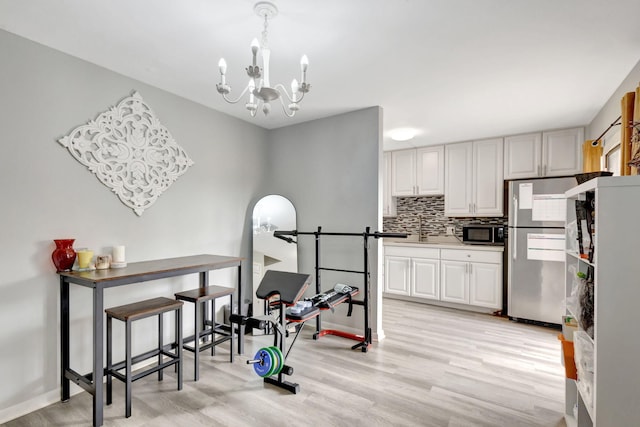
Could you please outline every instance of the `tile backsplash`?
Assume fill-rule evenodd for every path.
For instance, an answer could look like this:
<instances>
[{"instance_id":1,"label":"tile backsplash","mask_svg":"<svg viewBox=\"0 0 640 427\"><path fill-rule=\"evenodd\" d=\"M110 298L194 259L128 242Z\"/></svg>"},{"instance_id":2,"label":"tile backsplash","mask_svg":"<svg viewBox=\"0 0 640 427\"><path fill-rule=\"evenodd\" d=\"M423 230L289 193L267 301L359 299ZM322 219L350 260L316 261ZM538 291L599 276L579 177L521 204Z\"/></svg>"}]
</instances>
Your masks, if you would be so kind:
<instances>
[{"instance_id":1,"label":"tile backsplash","mask_svg":"<svg viewBox=\"0 0 640 427\"><path fill-rule=\"evenodd\" d=\"M385 217L383 220L383 230L386 232L405 232L411 234L418 234L420 229L420 222L422 222L422 233L421 238L429 236L442 236L446 235L446 226L455 226L456 236L462 239L462 226L469 224L484 224L507 225L507 217L474 217L462 218L446 217L444 214L444 196L425 196L421 197L397 197L397 217Z\"/></svg>"}]
</instances>

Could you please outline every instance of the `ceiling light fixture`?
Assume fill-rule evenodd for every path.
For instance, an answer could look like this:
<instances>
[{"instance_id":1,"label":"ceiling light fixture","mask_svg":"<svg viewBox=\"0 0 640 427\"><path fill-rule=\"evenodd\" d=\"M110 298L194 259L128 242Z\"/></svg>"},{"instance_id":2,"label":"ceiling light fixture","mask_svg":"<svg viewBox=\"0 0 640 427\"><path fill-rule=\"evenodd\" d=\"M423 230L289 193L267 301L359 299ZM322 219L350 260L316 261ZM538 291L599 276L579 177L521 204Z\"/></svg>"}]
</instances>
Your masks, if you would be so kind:
<instances>
[{"instance_id":1,"label":"ceiling light fixture","mask_svg":"<svg viewBox=\"0 0 640 427\"><path fill-rule=\"evenodd\" d=\"M399 128L391 131L389 133L390 138L395 141L407 141L413 139L417 133L415 129L409 128Z\"/></svg>"},{"instance_id":2,"label":"ceiling light fixture","mask_svg":"<svg viewBox=\"0 0 640 427\"><path fill-rule=\"evenodd\" d=\"M218 65L222 81L216 85L217 90L228 103L236 104L248 91L249 95L248 102L244 105L254 118L261 103L263 114L268 115L271 109L270 101L280 100L285 114L292 118L299 109L299 103L310 89L310 85L306 81L306 73L308 65L308 56L303 55L300 62L301 68L301 83L294 79L291 84L292 95L290 97L283 84L277 84L272 87L270 81L269 69L270 51L267 41L267 30L269 20L277 15L278 11L277 7L271 2L259 2L254 5L254 10L257 15L264 18L264 28L262 34L261 42L254 38L251 44L252 62L246 69L248 75L250 79L247 85L236 100L231 100L227 96L231 91L231 87L226 82L226 73L227 65L225 59L221 58ZM258 52L261 53L263 65L262 69L257 63ZM289 104L285 105L284 97L288 98Z\"/></svg>"}]
</instances>

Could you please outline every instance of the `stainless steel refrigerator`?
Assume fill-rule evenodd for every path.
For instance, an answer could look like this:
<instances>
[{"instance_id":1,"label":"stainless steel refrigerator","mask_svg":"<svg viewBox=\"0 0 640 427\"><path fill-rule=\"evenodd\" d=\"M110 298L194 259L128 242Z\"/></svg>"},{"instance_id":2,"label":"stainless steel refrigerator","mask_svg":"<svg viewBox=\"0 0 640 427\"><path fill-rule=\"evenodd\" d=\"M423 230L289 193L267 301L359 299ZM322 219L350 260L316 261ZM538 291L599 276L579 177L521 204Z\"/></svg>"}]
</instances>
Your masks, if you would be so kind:
<instances>
[{"instance_id":1,"label":"stainless steel refrigerator","mask_svg":"<svg viewBox=\"0 0 640 427\"><path fill-rule=\"evenodd\" d=\"M508 236L507 240L508 252L508 315L515 320L524 320L555 324L561 324L564 311L565 285L565 223L567 203L563 193L577 184L574 177L562 177L509 181Z\"/></svg>"}]
</instances>

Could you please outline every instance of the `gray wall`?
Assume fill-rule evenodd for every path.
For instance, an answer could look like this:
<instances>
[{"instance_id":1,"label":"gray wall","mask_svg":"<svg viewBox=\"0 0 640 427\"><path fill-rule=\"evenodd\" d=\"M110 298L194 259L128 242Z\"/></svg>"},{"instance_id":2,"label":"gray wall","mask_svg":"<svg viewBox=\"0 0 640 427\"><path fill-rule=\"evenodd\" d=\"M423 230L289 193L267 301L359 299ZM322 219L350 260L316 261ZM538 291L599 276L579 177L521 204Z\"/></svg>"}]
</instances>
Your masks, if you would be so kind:
<instances>
[{"instance_id":1,"label":"gray wall","mask_svg":"<svg viewBox=\"0 0 640 427\"><path fill-rule=\"evenodd\" d=\"M58 278L50 258L55 238L76 238L75 247L89 247L98 253L111 251L111 245L124 244L129 262L202 253L248 256L246 212L265 176L265 130L152 87L0 30L0 121L2 154L0 158L0 254L2 277L0 281L0 361L0 379L0 423L13 415L59 400L59 377ZM140 218L125 206L56 140L130 94L133 89L138 91L178 142L195 162ZM71 289L72 361L76 370L89 373L91 364L86 349L90 347L91 293L85 289ZM105 307L198 286L197 275L176 278L144 287L129 286L106 291ZM231 285L235 283L234 272L220 271L212 275L212 281ZM153 334L142 334L133 340L141 347L147 345ZM72 392L80 390L72 385Z\"/></svg>"},{"instance_id":2,"label":"gray wall","mask_svg":"<svg viewBox=\"0 0 640 427\"><path fill-rule=\"evenodd\" d=\"M4 385L0 390L0 423L59 400L59 315L58 278L50 258L55 238L76 238L75 247L89 247L97 253L109 253L112 245L126 245L128 262L203 253L250 257L252 205L264 195L276 192L290 198L298 210L298 228L305 231L321 225L328 231L363 231L365 226L381 229L381 196L381 109L373 108L272 131L265 130L158 89L0 30L0 128L2 132L2 155L0 159L0 257L3 274L0 284L0 323L0 376ZM56 140L78 125L83 124L136 90L195 162L140 218L127 208ZM72 368L83 373L92 369L87 350L91 345L91 292L71 287ZM152 286L128 286L105 292L105 307L158 296L197 286L196 276L153 282ZM362 267L362 248L357 239L349 244L325 245L325 261L351 268ZM300 244L300 267L304 272L313 270L313 248L311 239ZM372 298L381 292L377 285L379 241L371 241ZM138 349L154 346L151 325L141 328L133 339ZM351 324L340 311L333 321L357 328L362 321L361 307L355 307ZM211 282L232 285L236 279L233 271L212 272ZM373 328L381 335L380 310L373 301ZM123 342L122 331L115 330L115 342ZM336 280L326 277L326 286L333 286ZM243 277L251 285L250 268ZM81 390L72 384L72 394ZM361 287L359 276L354 284ZM340 279L347 283L354 278Z\"/></svg>"},{"instance_id":3,"label":"gray wall","mask_svg":"<svg viewBox=\"0 0 640 427\"><path fill-rule=\"evenodd\" d=\"M297 211L297 226L299 231L314 232L320 225L325 232L363 233L368 225L372 231L381 230L379 168L382 157L381 108L376 107L296 125L271 131L269 135L268 171L271 188L291 200ZM364 270L363 237L334 237L326 236L321 238L321 263L322 267L355 270ZM380 309L375 301L381 290L378 286L378 240L370 239L371 296L371 326L377 335L382 335L379 320ZM337 307L335 313L326 312L321 318L328 323L339 323L362 333L364 324L362 307L355 306L352 318L346 318L346 304ZM299 271L314 275L315 260L314 236L298 236ZM351 284L363 289L364 275L327 272L322 272L321 291L329 290L337 283ZM306 295L315 293L315 282ZM355 344L345 341L345 346Z\"/></svg>"},{"instance_id":4,"label":"gray wall","mask_svg":"<svg viewBox=\"0 0 640 427\"><path fill-rule=\"evenodd\" d=\"M586 129L586 139L594 139L600 136L609 126L615 119L621 115L621 100L625 93L630 92L634 92L640 83L640 62L638 62L635 67L631 70L629 74L595 117Z\"/></svg>"}]
</instances>

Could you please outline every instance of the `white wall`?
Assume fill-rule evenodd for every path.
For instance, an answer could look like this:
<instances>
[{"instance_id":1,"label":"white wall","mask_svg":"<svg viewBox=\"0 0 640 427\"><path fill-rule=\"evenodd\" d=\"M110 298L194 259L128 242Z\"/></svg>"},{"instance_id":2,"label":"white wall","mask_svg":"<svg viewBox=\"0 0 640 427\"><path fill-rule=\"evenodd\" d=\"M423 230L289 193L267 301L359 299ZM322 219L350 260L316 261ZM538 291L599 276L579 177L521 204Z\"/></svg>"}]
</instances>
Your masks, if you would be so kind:
<instances>
[{"instance_id":1,"label":"white wall","mask_svg":"<svg viewBox=\"0 0 640 427\"><path fill-rule=\"evenodd\" d=\"M382 160L382 113L379 107L366 109L274 130L269 133L268 169L269 183L275 191L291 200L297 211L297 230L307 232L315 232L320 225L325 232L362 233L368 225L372 231L381 231L380 165ZM321 237L321 263L322 267L354 270L364 270L363 237L327 237ZM378 284L378 241L370 238L371 306L371 326L375 334L382 335L379 315L381 309L376 302L376 296L381 294ZM329 323L337 323L362 334L364 324L362 307L354 306L352 318L346 318L346 303L336 307L335 315L328 311L321 316ZM298 259L299 271L310 274L315 278L314 236L298 236ZM322 272L322 291L330 289L338 282L354 285L364 290L363 275L328 272ZM315 294L315 279L312 288L306 294ZM347 341L344 346L355 344Z\"/></svg>"},{"instance_id":2,"label":"white wall","mask_svg":"<svg viewBox=\"0 0 640 427\"><path fill-rule=\"evenodd\" d=\"M0 281L0 379L0 423L59 399L59 281L50 257L56 238L76 238L75 247L90 247L97 253L108 251L113 244L126 244L128 262L203 253L249 257L250 215L247 210L264 179L265 130L152 87L0 30L0 136L2 153L0 157L0 263L2 274ZM195 162L140 218L124 205L62 146L56 140L130 94L136 89ZM72 328L71 359L74 369L84 373L91 370L87 350L91 344L90 319L91 294L89 290L71 288L71 320ZM105 307L159 295L170 296L177 291L197 286L197 274L142 286L129 286L106 291ZM235 285L234 272L212 272L212 282ZM133 339L140 346L145 346L153 334L141 334ZM80 390L72 384L72 392Z\"/></svg>"}]
</instances>

